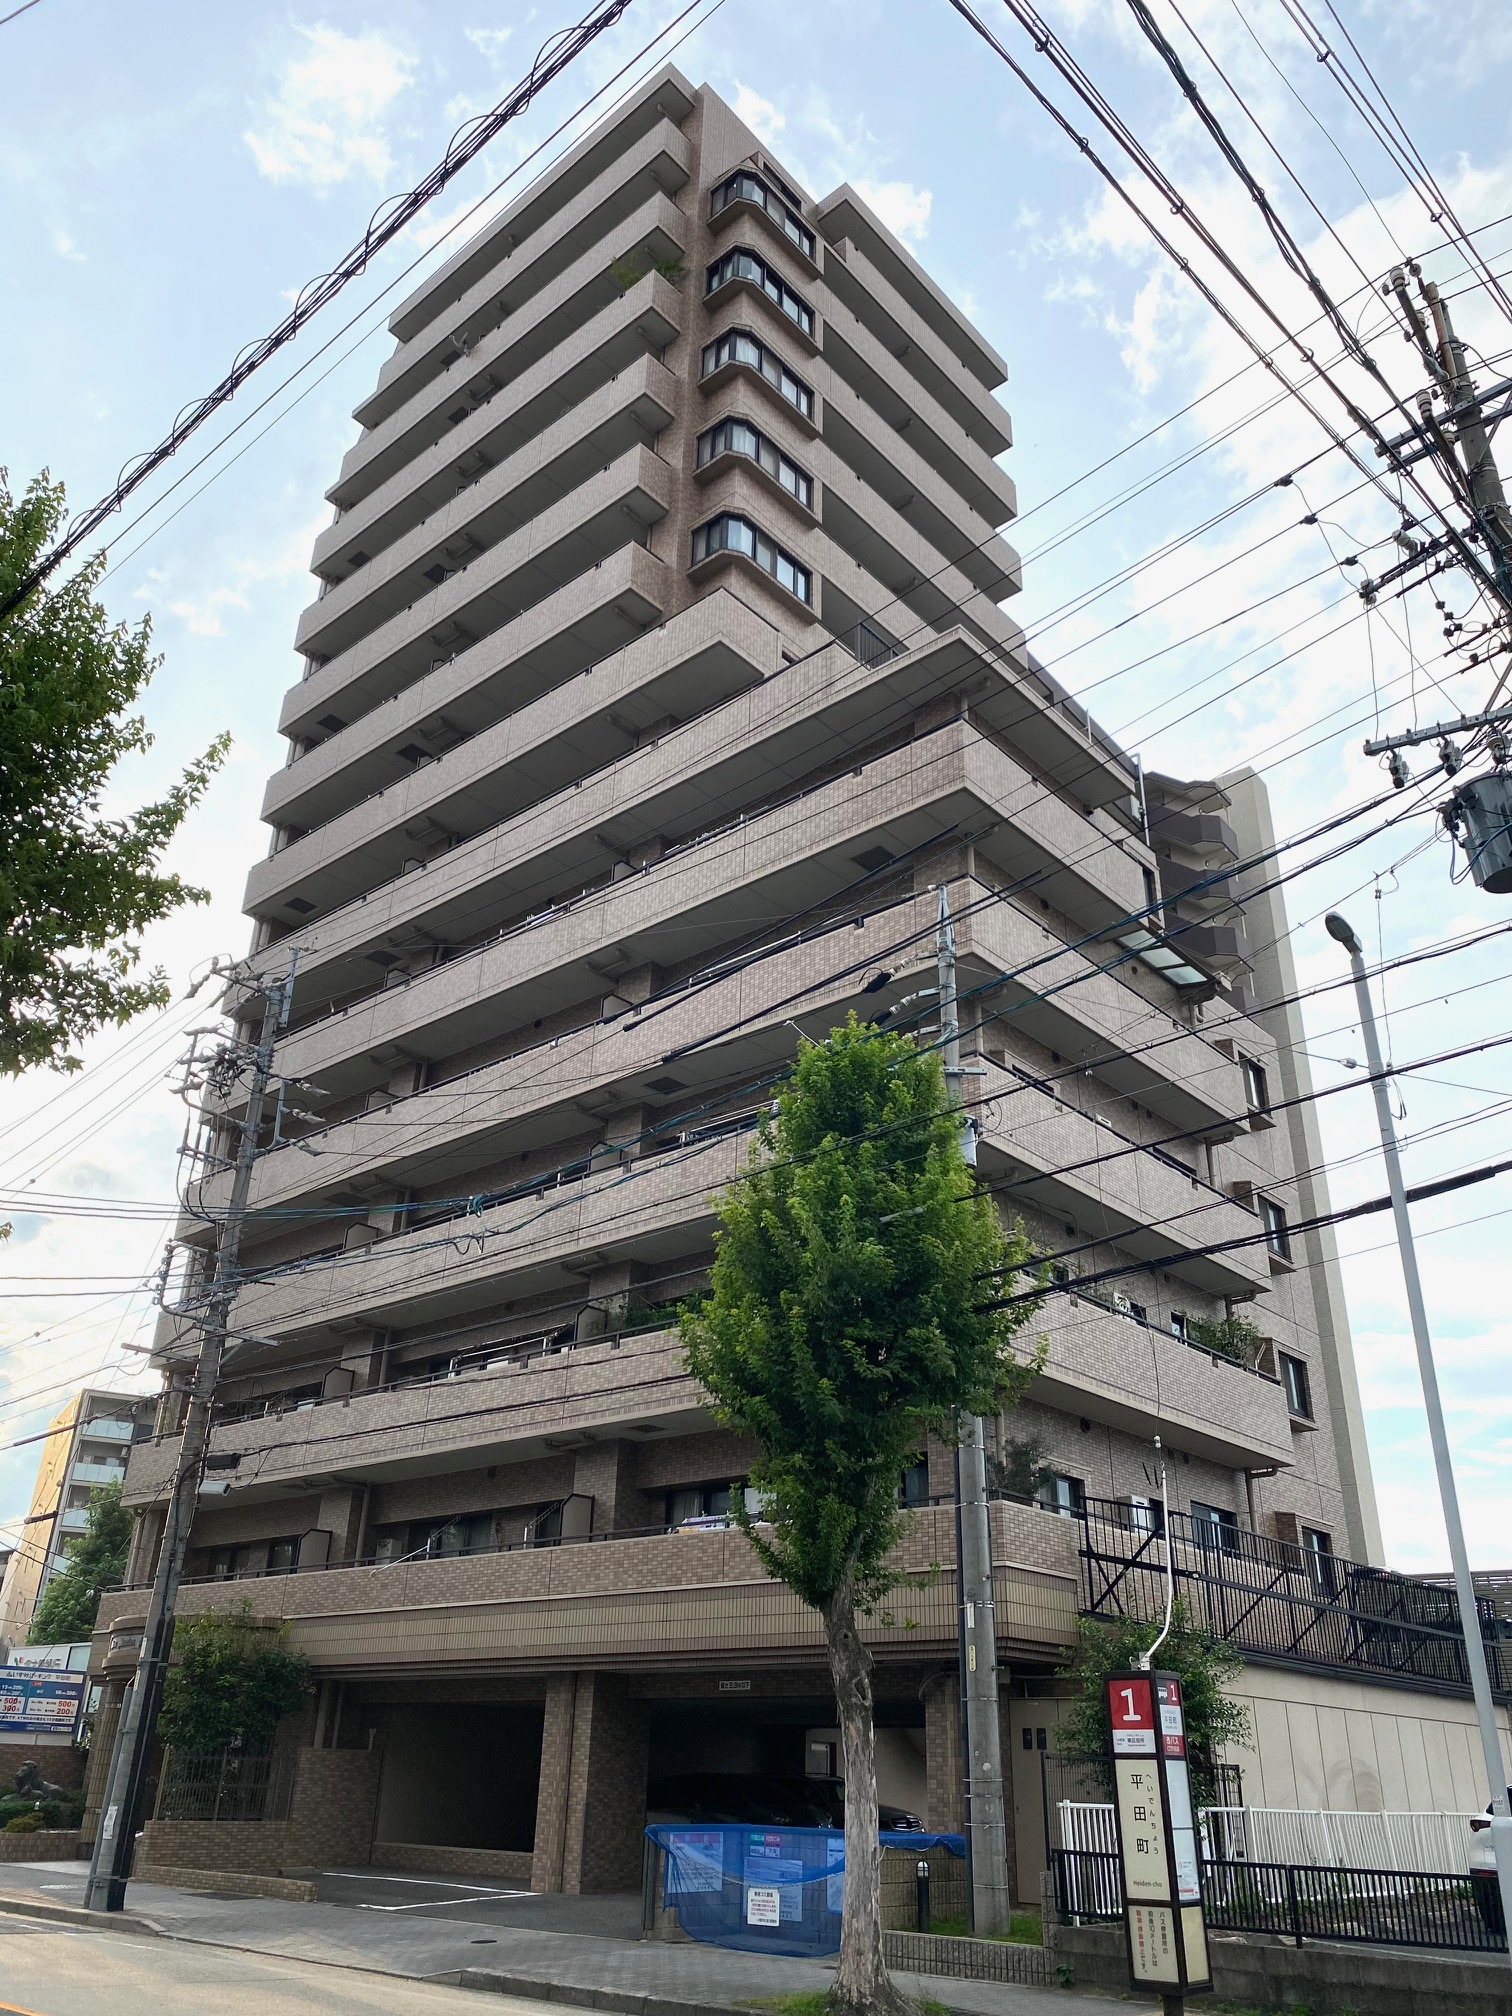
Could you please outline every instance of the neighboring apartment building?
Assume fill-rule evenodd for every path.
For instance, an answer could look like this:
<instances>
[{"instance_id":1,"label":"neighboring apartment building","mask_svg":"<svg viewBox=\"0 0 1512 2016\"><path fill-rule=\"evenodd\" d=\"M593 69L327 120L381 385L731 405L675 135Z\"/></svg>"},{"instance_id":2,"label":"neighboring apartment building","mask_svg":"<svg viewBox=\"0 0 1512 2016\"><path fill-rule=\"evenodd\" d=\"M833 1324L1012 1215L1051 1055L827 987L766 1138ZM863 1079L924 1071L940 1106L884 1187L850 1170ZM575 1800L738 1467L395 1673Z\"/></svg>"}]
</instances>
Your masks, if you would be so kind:
<instances>
[{"instance_id":1,"label":"neighboring apartment building","mask_svg":"<svg viewBox=\"0 0 1512 2016\"><path fill-rule=\"evenodd\" d=\"M1046 1303L1047 1359L1029 1404L991 1432L1005 1494L992 1511L1022 1888L1033 1895L1041 1769L1077 1609L1141 1598L1166 1523L1202 1589L1268 1583L1263 1619L1334 1606L1380 1549L1347 1327L1328 1240L1288 1229L1326 1204L1306 1077L1287 958L1281 900L1239 863L1265 846L1260 782L1149 780L1037 664L1001 603L1018 588L1001 359L848 186L813 201L719 97L664 70L395 311L395 341L338 477L281 722L290 754L265 796L273 844L247 884L259 968L276 976L299 950L292 1020L277 1049L284 1105L257 1169L214 1454L225 1462L195 1524L182 1608L240 1600L290 1624L320 1683L296 1743L323 1854L494 1872L565 1890L634 1886L648 1789L679 1773L823 1770L834 1722L816 1618L762 1574L724 1514L751 1461L680 1366L674 1304L708 1275L716 1193L749 1154L753 1121L798 1042L932 983L937 884L954 910L983 1174L1045 1249L1080 1274L1140 1262L1146 1271ZM945 1573L873 1626L884 1798L958 1820L954 1592ZM129 1471L139 1521L128 1590L106 1597L96 1655L116 1701L134 1656L195 1331L167 1316L158 1350L175 1383ZM1266 1621L1257 1685L1349 1686L1356 1734L1410 1712L1321 1630L1300 1646ZM951 1454L934 1446L899 1488L919 1507L906 1552L916 1568L952 1559ZM1193 1325L1240 1311L1264 1334L1257 1365L1194 1348ZM225 1208L233 1130L219 1128L194 1204ZM1443 1674L1411 1714L1459 1728L1469 1711ZM1169 1451L1168 1508L1151 1463L1156 1433ZM157 1836L153 1860L213 1852Z\"/></svg>"},{"instance_id":2,"label":"neighboring apartment building","mask_svg":"<svg viewBox=\"0 0 1512 2016\"><path fill-rule=\"evenodd\" d=\"M49 1425L40 1458L30 1507L0 1586L0 1664L11 1646L25 1643L41 1593L86 1525L91 1492L100 1485L124 1481L133 1428L133 1411L140 1397L98 1389L86 1389L72 1397Z\"/></svg>"}]
</instances>

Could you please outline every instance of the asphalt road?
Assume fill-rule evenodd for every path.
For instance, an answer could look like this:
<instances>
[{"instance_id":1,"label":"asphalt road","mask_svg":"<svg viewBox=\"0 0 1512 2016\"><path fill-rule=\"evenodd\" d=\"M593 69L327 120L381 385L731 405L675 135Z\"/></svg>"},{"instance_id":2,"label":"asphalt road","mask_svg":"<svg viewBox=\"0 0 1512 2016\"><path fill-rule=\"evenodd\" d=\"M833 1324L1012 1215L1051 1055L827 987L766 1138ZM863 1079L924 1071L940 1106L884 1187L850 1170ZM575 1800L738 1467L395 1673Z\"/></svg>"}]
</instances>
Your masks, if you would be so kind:
<instances>
[{"instance_id":1,"label":"asphalt road","mask_svg":"<svg viewBox=\"0 0 1512 2016\"><path fill-rule=\"evenodd\" d=\"M123 1933L76 1933L14 1918L0 1918L0 2011L6 2016L208 2016L413 2016L479 2016L480 1999L476 1992L288 1958L166 1940L137 1939ZM561 2004L503 1996L488 1998L487 2008L501 2016L562 2016Z\"/></svg>"}]
</instances>

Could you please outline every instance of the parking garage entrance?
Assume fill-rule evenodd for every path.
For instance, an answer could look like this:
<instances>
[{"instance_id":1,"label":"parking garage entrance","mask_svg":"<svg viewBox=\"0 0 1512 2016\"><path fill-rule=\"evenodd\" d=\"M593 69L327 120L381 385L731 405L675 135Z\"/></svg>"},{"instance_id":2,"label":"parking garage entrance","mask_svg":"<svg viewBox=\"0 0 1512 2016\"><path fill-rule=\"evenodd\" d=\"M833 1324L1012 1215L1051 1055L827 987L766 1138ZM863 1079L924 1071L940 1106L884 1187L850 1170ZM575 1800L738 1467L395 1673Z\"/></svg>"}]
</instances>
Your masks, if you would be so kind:
<instances>
[{"instance_id":1,"label":"parking garage entrance","mask_svg":"<svg viewBox=\"0 0 1512 2016\"><path fill-rule=\"evenodd\" d=\"M374 1859L396 1864L402 1847L530 1854L534 1845L542 1753L543 1705L529 1702L392 1702L374 1704L365 1712L383 1753L374 1832Z\"/></svg>"}]
</instances>

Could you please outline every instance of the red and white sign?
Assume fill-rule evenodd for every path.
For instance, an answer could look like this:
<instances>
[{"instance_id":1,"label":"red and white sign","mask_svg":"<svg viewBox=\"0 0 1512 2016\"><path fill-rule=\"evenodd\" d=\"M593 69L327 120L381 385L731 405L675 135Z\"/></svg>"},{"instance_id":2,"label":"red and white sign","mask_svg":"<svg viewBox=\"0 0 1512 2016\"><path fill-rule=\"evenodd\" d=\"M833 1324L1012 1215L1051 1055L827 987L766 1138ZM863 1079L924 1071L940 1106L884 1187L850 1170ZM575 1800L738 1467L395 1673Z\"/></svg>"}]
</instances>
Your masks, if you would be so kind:
<instances>
[{"instance_id":1,"label":"red and white sign","mask_svg":"<svg viewBox=\"0 0 1512 2016\"><path fill-rule=\"evenodd\" d=\"M1156 1755L1155 1715L1152 1681L1147 1677L1133 1676L1113 1679L1108 1682L1107 1694L1114 1755Z\"/></svg>"},{"instance_id":2,"label":"red and white sign","mask_svg":"<svg viewBox=\"0 0 1512 2016\"><path fill-rule=\"evenodd\" d=\"M1156 1682L1159 1704L1159 1719L1161 1738L1161 1754L1168 1758L1184 1759L1187 1755L1179 1681L1167 1677Z\"/></svg>"}]
</instances>

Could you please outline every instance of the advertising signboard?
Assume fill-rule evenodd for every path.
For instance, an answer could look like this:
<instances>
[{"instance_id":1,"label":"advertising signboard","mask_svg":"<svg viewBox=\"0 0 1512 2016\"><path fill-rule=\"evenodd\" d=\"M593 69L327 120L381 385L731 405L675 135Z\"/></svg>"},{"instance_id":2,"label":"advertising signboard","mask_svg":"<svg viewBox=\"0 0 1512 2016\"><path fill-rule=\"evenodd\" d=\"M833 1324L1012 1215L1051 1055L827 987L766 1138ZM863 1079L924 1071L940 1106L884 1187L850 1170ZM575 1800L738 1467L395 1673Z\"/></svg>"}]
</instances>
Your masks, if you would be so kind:
<instances>
[{"instance_id":1,"label":"advertising signboard","mask_svg":"<svg viewBox=\"0 0 1512 2016\"><path fill-rule=\"evenodd\" d=\"M8 1666L0 1670L0 1733L30 1735L47 1734L72 1735L80 1714L86 1682L84 1674Z\"/></svg>"},{"instance_id":2,"label":"advertising signboard","mask_svg":"<svg viewBox=\"0 0 1512 2016\"><path fill-rule=\"evenodd\" d=\"M1137 1989L1157 1988L1169 1997L1212 1989L1201 1893L1200 1858L1190 1786L1180 1680L1170 1672L1132 1672L1112 1675L1106 1686L1115 1786L1115 1802L1131 1983Z\"/></svg>"}]
</instances>

